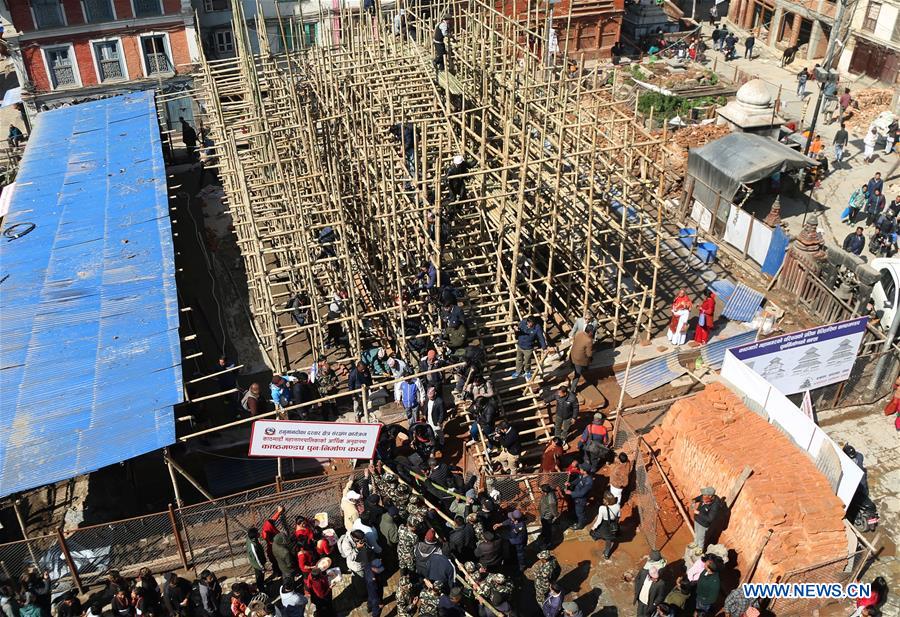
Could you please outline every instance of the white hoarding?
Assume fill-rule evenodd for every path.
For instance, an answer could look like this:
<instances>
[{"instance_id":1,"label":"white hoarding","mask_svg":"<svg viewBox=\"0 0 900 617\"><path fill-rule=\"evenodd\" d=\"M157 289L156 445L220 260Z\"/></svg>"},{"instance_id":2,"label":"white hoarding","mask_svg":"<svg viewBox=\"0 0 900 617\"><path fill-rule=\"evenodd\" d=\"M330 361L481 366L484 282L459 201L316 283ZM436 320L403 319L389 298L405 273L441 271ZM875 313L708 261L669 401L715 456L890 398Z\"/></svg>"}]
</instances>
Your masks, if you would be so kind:
<instances>
[{"instance_id":1,"label":"white hoarding","mask_svg":"<svg viewBox=\"0 0 900 617\"><path fill-rule=\"evenodd\" d=\"M868 317L861 317L855 319L765 339L730 349L731 353L783 394L788 395L825 386L847 380L855 362L860 344L866 329Z\"/></svg>"},{"instance_id":2,"label":"white hoarding","mask_svg":"<svg viewBox=\"0 0 900 617\"><path fill-rule=\"evenodd\" d=\"M371 459L374 454L382 424L265 420L253 422L249 450L249 456L291 458Z\"/></svg>"}]
</instances>

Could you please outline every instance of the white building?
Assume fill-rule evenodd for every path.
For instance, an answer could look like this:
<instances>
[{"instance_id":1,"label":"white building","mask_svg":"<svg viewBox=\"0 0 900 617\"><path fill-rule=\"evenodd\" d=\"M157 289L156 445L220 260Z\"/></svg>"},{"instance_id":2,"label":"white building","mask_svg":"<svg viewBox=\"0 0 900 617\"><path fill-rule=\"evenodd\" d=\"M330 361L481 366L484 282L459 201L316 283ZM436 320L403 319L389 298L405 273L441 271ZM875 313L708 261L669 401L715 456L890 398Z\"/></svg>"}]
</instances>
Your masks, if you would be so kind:
<instances>
[{"instance_id":1,"label":"white building","mask_svg":"<svg viewBox=\"0 0 900 617\"><path fill-rule=\"evenodd\" d=\"M871 77L889 85L897 84L900 80L900 12L900 0L858 0L852 16L851 29L846 45L840 55L838 67L841 72Z\"/></svg>"}]
</instances>

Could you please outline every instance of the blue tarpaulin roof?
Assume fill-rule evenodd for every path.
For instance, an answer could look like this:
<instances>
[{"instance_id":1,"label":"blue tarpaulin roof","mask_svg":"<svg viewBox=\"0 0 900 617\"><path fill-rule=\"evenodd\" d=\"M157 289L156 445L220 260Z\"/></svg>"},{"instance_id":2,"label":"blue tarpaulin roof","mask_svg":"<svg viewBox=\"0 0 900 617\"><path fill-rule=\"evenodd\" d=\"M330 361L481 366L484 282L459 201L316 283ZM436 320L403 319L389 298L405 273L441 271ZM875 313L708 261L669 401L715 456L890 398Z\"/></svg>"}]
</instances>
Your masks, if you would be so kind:
<instances>
[{"instance_id":1,"label":"blue tarpaulin roof","mask_svg":"<svg viewBox=\"0 0 900 617\"><path fill-rule=\"evenodd\" d=\"M21 164L4 230L18 223L35 223L33 231L15 240L0 239L0 418L0 496L73 477L166 446L175 441L173 405L182 401L178 309L165 171L153 92L141 92L44 112L38 116Z\"/></svg>"}]
</instances>

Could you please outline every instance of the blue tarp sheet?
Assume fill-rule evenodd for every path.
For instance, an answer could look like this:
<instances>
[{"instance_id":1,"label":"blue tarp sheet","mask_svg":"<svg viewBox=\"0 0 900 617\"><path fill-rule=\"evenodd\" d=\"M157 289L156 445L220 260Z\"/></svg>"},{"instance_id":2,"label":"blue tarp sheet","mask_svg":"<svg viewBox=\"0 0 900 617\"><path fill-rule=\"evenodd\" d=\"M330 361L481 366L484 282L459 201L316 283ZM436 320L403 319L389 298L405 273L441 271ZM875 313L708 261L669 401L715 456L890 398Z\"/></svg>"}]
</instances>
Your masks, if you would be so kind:
<instances>
[{"instance_id":1,"label":"blue tarp sheet","mask_svg":"<svg viewBox=\"0 0 900 617\"><path fill-rule=\"evenodd\" d=\"M37 117L20 169L4 230L17 223L35 223L34 230L18 239L0 242L0 413L4 429L0 435L0 496L73 477L166 446L175 441L173 406L183 400L174 259L165 172L153 92L142 92L44 112Z\"/></svg>"}]
</instances>

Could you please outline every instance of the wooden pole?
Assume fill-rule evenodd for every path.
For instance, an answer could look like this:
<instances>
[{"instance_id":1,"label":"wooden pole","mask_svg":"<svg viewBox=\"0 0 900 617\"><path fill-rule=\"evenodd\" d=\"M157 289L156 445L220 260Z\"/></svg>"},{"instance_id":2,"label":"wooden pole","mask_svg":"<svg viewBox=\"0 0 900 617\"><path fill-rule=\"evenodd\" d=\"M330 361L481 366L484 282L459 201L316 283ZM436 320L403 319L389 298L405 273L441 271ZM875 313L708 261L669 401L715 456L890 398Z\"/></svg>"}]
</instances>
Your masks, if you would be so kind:
<instances>
[{"instance_id":1,"label":"wooden pole","mask_svg":"<svg viewBox=\"0 0 900 617\"><path fill-rule=\"evenodd\" d=\"M171 467L181 475L205 497L210 501L216 501L216 499L186 471L167 454L164 456Z\"/></svg>"},{"instance_id":2,"label":"wooden pole","mask_svg":"<svg viewBox=\"0 0 900 617\"><path fill-rule=\"evenodd\" d=\"M86 592L83 586L77 569L68 547L61 527L57 527L56 532L57 538L60 548L70 572L73 582L79 593L83 595Z\"/></svg>"},{"instance_id":3,"label":"wooden pole","mask_svg":"<svg viewBox=\"0 0 900 617\"><path fill-rule=\"evenodd\" d=\"M20 506L21 500L15 498L12 502L12 506L23 537L27 541L29 540L24 518L21 513ZM36 564L38 563L34 550L29 542L25 542L33 563Z\"/></svg>"},{"instance_id":4,"label":"wooden pole","mask_svg":"<svg viewBox=\"0 0 900 617\"><path fill-rule=\"evenodd\" d=\"M172 504L168 504L168 515L176 547L184 570L188 569L188 563L187 556L185 552L184 545L178 526L174 508Z\"/></svg>"}]
</instances>

